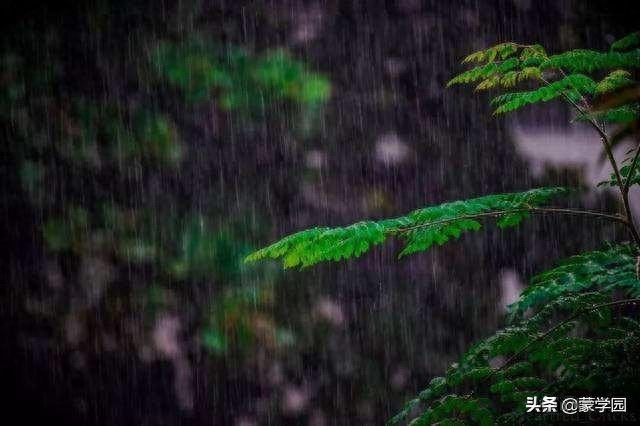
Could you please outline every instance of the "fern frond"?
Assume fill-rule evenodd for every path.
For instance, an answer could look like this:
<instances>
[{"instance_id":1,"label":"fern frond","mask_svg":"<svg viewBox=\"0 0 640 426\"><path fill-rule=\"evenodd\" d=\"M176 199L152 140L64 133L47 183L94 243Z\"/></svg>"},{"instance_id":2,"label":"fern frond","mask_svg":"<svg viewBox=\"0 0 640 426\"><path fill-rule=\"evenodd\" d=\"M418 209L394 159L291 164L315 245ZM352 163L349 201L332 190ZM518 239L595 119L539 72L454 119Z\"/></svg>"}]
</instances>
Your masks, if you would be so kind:
<instances>
[{"instance_id":1,"label":"fern frond","mask_svg":"<svg viewBox=\"0 0 640 426\"><path fill-rule=\"evenodd\" d=\"M636 68L640 67L640 50L636 50L628 52L601 52L583 49L578 49L551 56L542 62L539 67L543 70L560 68L575 73L591 73L595 71L604 69L627 68Z\"/></svg>"},{"instance_id":2,"label":"fern frond","mask_svg":"<svg viewBox=\"0 0 640 426\"><path fill-rule=\"evenodd\" d=\"M516 71L510 71L506 73L500 78L500 85L504 88L511 88L515 86L521 77L521 73L520 73Z\"/></svg>"},{"instance_id":3,"label":"fern frond","mask_svg":"<svg viewBox=\"0 0 640 426\"><path fill-rule=\"evenodd\" d=\"M509 71L503 74L494 74L479 83L474 90L478 91L487 90L499 87L507 89L513 88L517 83L526 79L532 78L537 75L540 75L530 70L534 69L530 67L522 71Z\"/></svg>"},{"instance_id":4,"label":"fern frond","mask_svg":"<svg viewBox=\"0 0 640 426\"><path fill-rule=\"evenodd\" d=\"M605 94L629 85L633 84L633 81L630 77L631 74L625 70L615 70L610 73L599 82L596 86L594 91L596 95L600 95Z\"/></svg>"},{"instance_id":5,"label":"fern frond","mask_svg":"<svg viewBox=\"0 0 640 426\"><path fill-rule=\"evenodd\" d=\"M535 45L526 46L522 51L519 57L522 61L528 61L533 64L537 61L541 61L547 58L548 56L545 50L542 45L537 44L533 44Z\"/></svg>"},{"instance_id":6,"label":"fern frond","mask_svg":"<svg viewBox=\"0 0 640 426\"><path fill-rule=\"evenodd\" d=\"M516 43L510 42L506 42L494 46L484 50L478 51L468 55L463 59L462 63L479 62L477 63L488 62L492 62L498 58L503 60L517 53L519 47Z\"/></svg>"},{"instance_id":7,"label":"fern frond","mask_svg":"<svg viewBox=\"0 0 640 426\"><path fill-rule=\"evenodd\" d=\"M499 380L490 387L491 392L499 394L509 394L518 391L525 390L532 391L539 390L547 384L545 380L531 376L521 377L511 379Z\"/></svg>"},{"instance_id":8,"label":"fern frond","mask_svg":"<svg viewBox=\"0 0 640 426\"><path fill-rule=\"evenodd\" d=\"M594 251L572 257L564 261L557 267L540 274L533 278L530 285L522 294L518 301L508 307L512 316L519 316L527 309L546 304L550 301L565 295L570 295L595 289L599 290L606 290L621 289L633 296L640 295L640 282L637 278L635 270L636 255L632 247L627 245L620 245L607 250Z\"/></svg>"},{"instance_id":9,"label":"fern frond","mask_svg":"<svg viewBox=\"0 0 640 426\"><path fill-rule=\"evenodd\" d=\"M470 386L474 389L474 398L481 402L498 424L519 424L524 413L524 400L532 394L553 394L576 390L592 389L593 383L615 383L627 374L638 374L636 362L620 367L621 355L640 349L639 324L636 320L623 316L612 318L609 306L640 302L640 298L611 301L610 289L597 292L562 297L548 304L540 303L540 312L533 317L499 331L494 335L475 345L456 363L447 372L446 376L433 379L427 388L406 406L401 416L394 417L392 424L405 420L420 403L426 408L414 421L416 425L442 418L433 414L440 412L440 406L445 399ZM508 357L500 368L491 368L489 362L499 356ZM566 320L552 324L561 313L569 315ZM579 335L574 334L586 326L590 326L590 332ZM603 311L609 320L602 322L596 314ZM491 401L500 400L498 407L486 400L482 395L486 395ZM609 332L612 327L616 329L616 333Z\"/></svg>"},{"instance_id":10,"label":"fern frond","mask_svg":"<svg viewBox=\"0 0 640 426\"><path fill-rule=\"evenodd\" d=\"M640 32L635 32L615 41L611 45L611 50L622 51L639 46L640 46Z\"/></svg>"},{"instance_id":11,"label":"fern frond","mask_svg":"<svg viewBox=\"0 0 640 426\"><path fill-rule=\"evenodd\" d=\"M495 87L500 84L501 80L501 78L499 74L495 74L485 79L478 84L474 90L479 91L491 89Z\"/></svg>"},{"instance_id":12,"label":"fern frond","mask_svg":"<svg viewBox=\"0 0 640 426\"><path fill-rule=\"evenodd\" d=\"M544 204L553 197L567 191L565 188L540 188L523 192L492 195L461 201L451 202L414 211L405 216L385 220L360 222L346 227L330 228L313 228L290 235L279 241L248 256L245 261L253 261L270 258L282 258L285 268L300 266L305 267L324 261L345 259L360 256L374 246L383 242L390 236L400 237L406 244L399 256L402 256L425 250L436 244L441 245L453 238L458 239L464 231L478 231L481 227L480 218L497 218L497 225L502 228L515 226L528 216L533 209Z\"/></svg>"},{"instance_id":13,"label":"fern frond","mask_svg":"<svg viewBox=\"0 0 640 426\"><path fill-rule=\"evenodd\" d=\"M518 51L519 47L516 43L511 42L508 42L497 45L493 49L498 57L503 60L513 55Z\"/></svg>"},{"instance_id":14,"label":"fern frond","mask_svg":"<svg viewBox=\"0 0 640 426\"><path fill-rule=\"evenodd\" d=\"M600 111L596 111L586 114L580 115L576 118L579 120L585 120L592 119L607 123L631 123L639 119L640 119L640 104L628 104L620 107L608 109Z\"/></svg>"},{"instance_id":15,"label":"fern frond","mask_svg":"<svg viewBox=\"0 0 640 426\"><path fill-rule=\"evenodd\" d=\"M521 361L516 363L515 363L508 367L504 369L499 371L496 375L500 378L508 378L522 376L526 373L528 375L532 373L533 369L533 364L528 361Z\"/></svg>"},{"instance_id":16,"label":"fern frond","mask_svg":"<svg viewBox=\"0 0 640 426\"><path fill-rule=\"evenodd\" d=\"M537 67L532 66L528 66L523 68L518 74L517 78L518 82L526 80L541 80L542 76L540 69Z\"/></svg>"},{"instance_id":17,"label":"fern frond","mask_svg":"<svg viewBox=\"0 0 640 426\"><path fill-rule=\"evenodd\" d=\"M447 84L447 88L455 84L471 83L510 71L516 69L520 63L519 59L512 57L502 62L490 62L484 65L478 66L462 73L451 79Z\"/></svg>"},{"instance_id":18,"label":"fern frond","mask_svg":"<svg viewBox=\"0 0 640 426\"><path fill-rule=\"evenodd\" d=\"M589 77L581 74L572 74L562 79L541 87L532 91L509 93L495 97L492 101L492 105L498 105L493 114L499 114L514 111L528 105L540 102L546 102L557 98L565 94L579 99L581 93L590 94L594 92L597 86L596 82Z\"/></svg>"},{"instance_id":19,"label":"fern frond","mask_svg":"<svg viewBox=\"0 0 640 426\"><path fill-rule=\"evenodd\" d=\"M479 50L481 51L474 52L466 56L462 61L462 63L480 62L479 63L486 61L486 50Z\"/></svg>"},{"instance_id":20,"label":"fern frond","mask_svg":"<svg viewBox=\"0 0 640 426\"><path fill-rule=\"evenodd\" d=\"M394 424L404 420L422 403L425 407L424 411L414 422L430 420L444 399L471 385L474 390L474 398L481 402L495 420L495 424L518 424L522 422L521 416L525 414L524 400L532 394L555 394L580 390L594 390L595 383L610 383L614 390L624 378L638 374L637 361L628 357L640 348L640 329L636 320L623 316L612 319L613 323L594 323L588 319L588 312L606 309L608 305L632 303L640 303L640 298L600 304L593 304L610 298L610 293L602 292L598 294L584 294L576 297L577 302L573 303L565 300L561 310L572 314L568 319L557 324L544 333L539 332L540 324L525 319L521 324L503 330L492 337L475 346L469 351L482 356L463 356L459 364L454 364L445 377L437 378L410 403L411 410L403 410L403 416L394 417ZM512 354L502 368L488 368L489 360L496 354L508 355ZM481 372L482 382L466 382L458 379L465 376L475 377L479 374L465 374L464 371ZM514 342L520 340L520 346L509 346L509 353L495 347L509 341ZM590 332L576 335L579 323L582 328L591 323ZM517 356L524 360L514 363L509 363ZM489 401L501 401L497 406ZM618 333L609 332L614 326ZM514 340L513 335L521 336Z\"/></svg>"},{"instance_id":21,"label":"fern frond","mask_svg":"<svg viewBox=\"0 0 640 426\"><path fill-rule=\"evenodd\" d=\"M470 395L459 396L454 394L450 394L440 399L426 410L417 418L410 423L413 426L427 426L435 424L444 425L458 425L477 424L483 426L489 426L494 424L494 418L491 412L488 408L488 402L486 399L476 398ZM395 418L387 424L393 425L398 424L402 419L396 420Z\"/></svg>"}]
</instances>

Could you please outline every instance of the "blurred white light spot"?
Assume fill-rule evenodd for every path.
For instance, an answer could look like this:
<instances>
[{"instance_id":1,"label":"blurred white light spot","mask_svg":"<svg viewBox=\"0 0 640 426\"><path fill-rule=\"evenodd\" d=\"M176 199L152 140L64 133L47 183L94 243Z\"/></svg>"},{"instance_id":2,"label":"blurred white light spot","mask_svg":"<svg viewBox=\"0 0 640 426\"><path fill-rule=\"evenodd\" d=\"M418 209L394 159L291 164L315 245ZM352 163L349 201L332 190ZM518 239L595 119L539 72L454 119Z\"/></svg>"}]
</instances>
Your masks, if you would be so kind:
<instances>
[{"instance_id":1,"label":"blurred white light spot","mask_svg":"<svg viewBox=\"0 0 640 426\"><path fill-rule=\"evenodd\" d=\"M313 169L319 169L325 166L327 162L327 157L325 153L319 150L311 150L306 153L305 160L307 167Z\"/></svg>"},{"instance_id":2,"label":"blurred white light spot","mask_svg":"<svg viewBox=\"0 0 640 426\"><path fill-rule=\"evenodd\" d=\"M345 320L343 311L340 305L334 301L328 298L321 298L318 302L315 308L315 313L317 318L337 327L343 325Z\"/></svg>"},{"instance_id":3,"label":"blurred white light spot","mask_svg":"<svg viewBox=\"0 0 640 426\"><path fill-rule=\"evenodd\" d=\"M241 417L235 421L235 426L257 426L257 423L253 420L249 418L245 417Z\"/></svg>"},{"instance_id":4,"label":"blurred white light spot","mask_svg":"<svg viewBox=\"0 0 640 426\"><path fill-rule=\"evenodd\" d=\"M389 133L380 136L376 141L375 152L375 158L386 165L394 165L403 162L407 157L410 152L409 146L395 133Z\"/></svg>"},{"instance_id":5,"label":"blurred white light spot","mask_svg":"<svg viewBox=\"0 0 640 426\"><path fill-rule=\"evenodd\" d=\"M384 68L386 73L393 77L398 77L401 73L405 71L406 65L404 61L398 58L387 58L384 62Z\"/></svg>"},{"instance_id":6,"label":"blurred white light spot","mask_svg":"<svg viewBox=\"0 0 640 426\"><path fill-rule=\"evenodd\" d=\"M513 269L506 269L501 272L500 280L501 296L500 304L502 309L506 311L507 307L518 299L520 294L524 288L524 286L518 274Z\"/></svg>"},{"instance_id":7,"label":"blurred white light spot","mask_svg":"<svg viewBox=\"0 0 640 426\"><path fill-rule=\"evenodd\" d=\"M284 388L281 403L281 408L284 415L294 416L300 414L306 409L309 401L309 396L306 390L300 387L289 385Z\"/></svg>"},{"instance_id":8,"label":"blurred white light spot","mask_svg":"<svg viewBox=\"0 0 640 426\"><path fill-rule=\"evenodd\" d=\"M532 174L536 177L541 177L547 167L558 168L573 168L581 171L585 184L595 189L598 183L609 179L612 169L608 162L602 160L602 144L597 135L592 129L586 127L556 128L551 127L525 126L513 125L510 130L515 143L517 152L527 163ZM613 151L615 159L620 163L625 157L627 152L634 147L628 140L618 144ZM640 200L637 196L638 188L633 187L631 193L630 201L636 213L640 207ZM596 192L592 191L589 196L594 197Z\"/></svg>"},{"instance_id":9,"label":"blurred white light spot","mask_svg":"<svg viewBox=\"0 0 640 426\"><path fill-rule=\"evenodd\" d=\"M307 9L298 13L295 19L295 22L292 37L293 42L302 44L307 43L317 38L320 32L325 13L323 11L318 5L313 5Z\"/></svg>"},{"instance_id":10,"label":"blurred white light spot","mask_svg":"<svg viewBox=\"0 0 640 426\"><path fill-rule=\"evenodd\" d=\"M390 384L393 389L398 390L402 390L407 384L409 380L411 373L409 369L403 366L401 366L396 368L393 372L390 377Z\"/></svg>"},{"instance_id":11,"label":"blurred white light spot","mask_svg":"<svg viewBox=\"0 0 640 426\"><path fill-rule=\"evenodd\" d=\"M167 358L174 358L180 355L181 351L178 339L178 335L181 328L180 320L174 316L164 316L157 320L152 336L155 348L159 352Z\"/></svg>"}]
</instances>

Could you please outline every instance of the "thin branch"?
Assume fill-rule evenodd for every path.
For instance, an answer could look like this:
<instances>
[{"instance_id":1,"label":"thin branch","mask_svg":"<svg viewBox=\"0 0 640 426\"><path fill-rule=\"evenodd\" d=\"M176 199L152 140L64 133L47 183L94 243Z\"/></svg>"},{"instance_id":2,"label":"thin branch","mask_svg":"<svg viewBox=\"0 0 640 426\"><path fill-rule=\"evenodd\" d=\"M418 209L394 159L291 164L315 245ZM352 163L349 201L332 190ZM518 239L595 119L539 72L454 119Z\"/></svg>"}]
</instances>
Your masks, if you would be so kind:
<instances>
[{"instance_id":1,"label":"thin branch","mask_svg":"<svg viewBox=\"0 0 640 426\"><path fill-rule=\"evenodd\" d=\"M596 131L599 135L607 157L613 169L616 182L621 194L625 214L628 224L629 229L637 246L640 246L640 235L635 225L631 208L628 196L628 190L625 190L625 186L626 182L623 181L618 165L613 154L610 142L606 133L603 128L599 126L595 120L587 115L585 110L565 93L562 91L562 97L566 100L581 114L586 117L588 122ZM542 77L539 78L548 86L550 83Z\"/></svg>"},{"instance_id":2,"label":"thin branch","mask_svg":"<svg viewBox=\"0 0 640 426\"><path fill-rule=\"evenodd\" d=\"M615 174L616 180L620 188L622 188L623 183L617 163L613 155L608 139L608 137L605 132L597 123L593 118L589 117L584 109L564 92L561 93L563 98L573 106L581 115L585 116L590 124L596 131L599 135L603 144L606 154ZM551 85L549 81L542 77L539 78L548 86Z\"/></svg>"},{"instance_id":3,"label":"thin branch","mask_svg":"<svg viewBox=\"0 0 640 426\"><path fill-rule=\"evenodd\" d=\"M579 215L605 219L624 224L628 226L629 224L628 220L622 216L609 214L595 211L581 210L566 208L542 207L535 207L531 212L538 213L552 213L572 215Z\"/></svg>"},{"instance_id":4,"label":"thin branch","mask_svg":"<svg viewBox=\"0 0 640 426\"><path fill-rule=\"evenodd\" d=\"M623 182L616 160L613 155L612 149L610 144L606 133L597 123L593 118L589 117L588 116L587 120L596 131L599 135L603 144L606 154L612 166L618 184L622 186ZM576 108L578 112L584 116L587 116L587 112L574 101L565 93L561 94L570 104Z\"/></svg>"},{"instance_id":5,"label":"thin branch","mask_svg":"<svg viewBox=\"0 0 640 426\"><path fill-rule=\"evenodd\" d=\"M636 150L634 156L630 165L627 177L624 183L624 185L623 192L628 193L631 184L631 180L636 168L638 160L640 156L640 145Z\"/></svg>"},{"instance_id":6,"label":"thin branch","mask_svg":"<svg viewBox=\"0 0 640 426\"><path fill-rule=\"evenodd\" d=\"M587 98L578 90L574 87L574 89L580 96L585 108L590 109L590 105ZM558 68L558 70L564 79L568 76L561 68ZM563 92L563 97L569 101L571 101L567 96L566 98ZM543 79L548 85L549 83L547 82Z\"/></svg>"},{"instance_id":7,"label":"thin branch","mask_svg":"<svg viewBox=\"0 0 640 426\"><path fill-rule=\"evenodd\" d=\"M584 216L608 220L615 222L624 224L626 226L630 225L627 219L622 216L593 211L581 210L566 208L542 207L524 207L524 208L504 210L497 210L489 212L457 216L458 217L438 220L423 224L389 231L391 233L401 233L432 226L468 219L476 219L488 217L497 217L512 213L525 212L543 214L562 214L569 215Z\"/></svg>"}]
</instances>

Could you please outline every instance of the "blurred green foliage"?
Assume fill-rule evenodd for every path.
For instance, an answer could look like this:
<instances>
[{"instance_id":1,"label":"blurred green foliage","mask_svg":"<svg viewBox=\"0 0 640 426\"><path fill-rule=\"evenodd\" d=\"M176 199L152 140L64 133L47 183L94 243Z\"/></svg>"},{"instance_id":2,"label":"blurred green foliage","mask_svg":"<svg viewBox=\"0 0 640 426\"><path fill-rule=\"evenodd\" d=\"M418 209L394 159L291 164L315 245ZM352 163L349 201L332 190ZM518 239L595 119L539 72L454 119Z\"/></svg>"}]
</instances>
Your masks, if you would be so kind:
<instances>
[{"instance_id":1,"label":"blurred green foliage","mask_svg":"<svg viewBox=\"0 0 640 426\"><path fill-rule=\"evenodd\" d=\"M89 225L89 218L86 210L81 207L71 205L68 209L64 218L50 218L44 223L43 230L43 237L47 247L52 251L82 250L84 238L88 235Z\"/></svg>"},{"instance_id":2,"label":"blurred green foliage","mask_svg":"<svg viewBox=\"0 0 640 426\"><path fill-rule=\"evenodd\" d=\"M201 341L207 350L214 353L223 353L234 347L236 352L244 352L251 349L257 345L275 350L288 347L296 340L293 334L288 328L276 324L265 308L272 307L274 294L272 286L268 285L257 286L252 285L236 288L228 288L223 295L212 304L207 322L201 334Z\"/></svg>"},{"instance_id":3,"label":"blurred green foliage","mask_svg":"<svg viewBox=\"0 0 640 426\"><path fill-rule=\"evenodd\" d=\"M142 161L148 164L175 165L181 160L183 148L180 143L177 129L170 119L164 115L150 110L139 108L129 112L127 117L116 105L105 105L83 99L73 99L71 109L65 113L65 119L60 130L63 136L62 147L63 154L68 157L75 163L87 163L94 166L99 166L107 162L118 164L129 161Z\"/></svg>"},{"instance_id":4,"label":"blurred green foliage","mask_svg":"<svg viewBox=\"0 0 640 426\"><path fill-rule=\"evenodd\" d=\"M311 73L303 63L294 59L283 49L268 51L260 55L251 55L241 48L237 47L222 48L201 38L193 37L182 44L166 42L159 43L152 57L152 62L157 73L183 92L186 102L196 103L209 99L213 92L217 93L217 104L225 110L247 110L261 108L276 101L290 101L306 105L320 104L329 98L331 86L329 80L316 73Z\"/></svg>"},{"instance_id":5,"label":"blurred green foliage","mask_svg":"<svg viewBox=\"0 0 640 426\"><path fill-rule=\"evenodd\" d=\"M193 34L183 41L151 41L151 54L130 60L135 80L126 83L141 90L122 93L67 80L73 73L56 33L42 36L43 41L29 32L20 46L3 48L2 55L0 118L10 129L15 142L11 146L19 167L19 181L42 220L41 237L49 256L62 264L82 263L86 258L98 258L116 271L114 280L129 282L133 289L128 295L143 312L150 330L157 315L168 309L195 309L202 323L200 344L215 355L234 350L243 353L258 344L274 349L292 343L293 333L277 324L270 310L277 273L272 267L249 267L241 261L254 248L245 243L249 217L230 218L225 211L213 208L203 211L180 207L181 195L173 189L160 189L157 202L148 193L152 183L164 182L185 171L187 163L200 156L199 147L183 136L182 115L158 100L166 88L179 90L188 104L212 102L229 113L250 113L250 120L262 120L268 108L280 108L283 103L306 112L301 121L307 128L330 96L331 86L327 78L314 72L283 49L253 53L241 46L220 44L201 34ZM123 295L107 290L105 304L118 311ZM211 300L191 300L199 287L209 288ZM46 52L48 67L41 67L28 52ZM92 287L92 282L76 282L77 287ZM80 275L69 275L67 281L81 280ZM106 29L109 22L102 19L100 26ZM216 205L226 204L222 195Z\"/></svg>"}]
</instances>

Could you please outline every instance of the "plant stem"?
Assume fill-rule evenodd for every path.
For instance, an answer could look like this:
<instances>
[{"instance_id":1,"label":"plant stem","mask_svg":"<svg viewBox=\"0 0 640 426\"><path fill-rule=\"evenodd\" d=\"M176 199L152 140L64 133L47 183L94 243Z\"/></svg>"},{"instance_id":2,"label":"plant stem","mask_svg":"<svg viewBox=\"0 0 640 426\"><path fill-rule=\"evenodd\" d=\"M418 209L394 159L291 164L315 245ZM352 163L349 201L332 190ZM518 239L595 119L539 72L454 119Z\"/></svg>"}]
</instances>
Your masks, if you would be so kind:
<instances>
[{"instance_id":1,"label":"plant stem","mask_svg":"<svg viewBox=\"0 0 640 426\"><path fill-rule=\"evenodd\" d=\"M629 191L627 184L631 174L629 174L626 181L623 181L618 165L613 154L610 142L606 133L593 118L588 117L587 120L599 135L607 157L613 169L616 182L620 192L623 203L624 211L628 226L636 246L640 248L640 235L635 225L628 195ZM569 102L581 115L586 116L586 111L565 93L562 93L563 98ZM548 86L550 83L542 77L539 78ZM633 162L637 161L636 157ZM564 74L562 70L559 71Z\"/></svg>"},{"instance_id":2,"label":"plant stem","mask_svg":"<svg viewBox=\"0 0 640 426\"><path fill-rule=\"evenodd\" d=\"M624 183L624 188L623 188L625 192L628 192L631 183L631 179L637 165L638 159L640 156L640 145L636 150L634 156L630 165L628 175Z\"/></svg>"},{"instance_id":3,"label":"plant stem","mask_svg":"<svg viewBox=\"0 0 640 426\"><path fill-rule=\"evenodd\" d=\"M636 246L640 247L640 235L635 225L633 215L629 201L629 187L628 185L631 174L628 175L626 180L623 182L618 166L613 156L611 146L609 142L608 137L604 131L594 120L590 118L589 121L599 134L609 160L613 168L621 195L623 203L626 218L629 224L629 228L634 240ZM637 162L637 154L634 159L634 163ZM581 108L574 103L580 112Z\"/></svg>"},{"instance_id":4,"label":"plant stem","mask_svg":"<svg viewBox=\"0 0 640 426\"><path fill-rule=\"evenodd\" d=\"M599 212L573 209L567 208L543 207L524 207L519 209L499 210L474 214L458 216L454 218L443 219L419 225L389 231L393 233L401 233L413 230L466 219L475 219L489 217L497 217L511 213L525 212L543 214L561 214L583 216L604 219L624 224L626 226L631 226L626 218L619 215L615 215Z\"/></svg>"}]
</instances>

